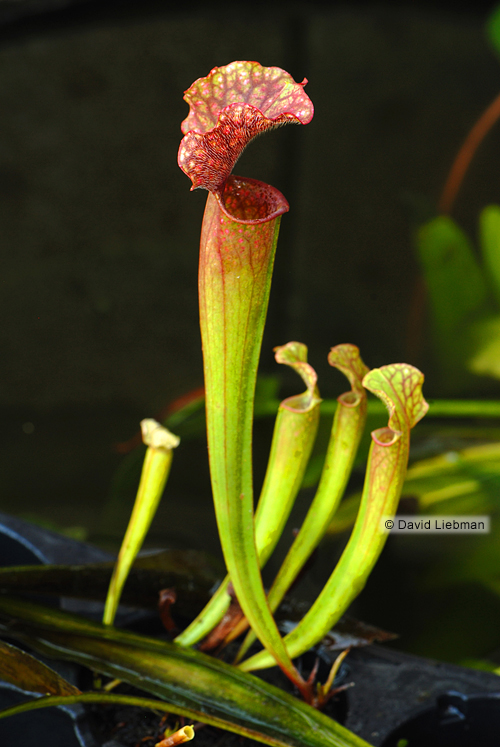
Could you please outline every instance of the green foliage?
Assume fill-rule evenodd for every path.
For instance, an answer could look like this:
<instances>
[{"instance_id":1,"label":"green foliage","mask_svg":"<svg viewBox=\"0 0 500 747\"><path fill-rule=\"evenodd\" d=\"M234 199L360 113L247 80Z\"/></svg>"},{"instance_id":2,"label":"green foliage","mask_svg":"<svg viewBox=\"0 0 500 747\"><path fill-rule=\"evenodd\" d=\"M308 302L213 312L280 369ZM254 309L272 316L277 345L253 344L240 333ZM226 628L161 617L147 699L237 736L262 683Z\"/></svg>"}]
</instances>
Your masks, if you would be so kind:
<instances>
[{"instance_id":1,"label":"green foliage","mask_svg":"<svg viewBox=\"0 0 500 747\"><path fill-rule=\"evenodd\" d=\"M486 277L498 305L500 305L500 207L496 205L491 205L484 208L480 215L480 243L483 258Z\"/></svg>"},{"instance_id":2,"label":"green foliage","mask_svg":"<svg viewBox=\"0 0 500 747\"><path fill-rule=\"evenodd\" d=\"M195 82L185 97L193 110L183 124L184 137L179 152L179 164L197 186L209 188L200 244L199 298L206 398L199 394L168 417L167 424L182 436L198 432L205 416L214 507L227 574L217 592L191 625L172 644L112 628L120 593L162 495L172 456L171 449L148 444L136 503L110 586L104 625L0 595L0 615L6 634L24 639L36 650L76 661L162 698L170 711L213 724L277 747L366 747L366 743L304 703L264 683L247 672L278 664L310 704L321 705L329 697L338 659L324 685L303 678L291 660L320 641L364 587L388 537L382 520L395 515L406 474L412 428L426 413L421 371L402 362L369 371L352 344L333 347L328 360L348 377L351 387L329 411L334 420L315 500L268 597L260 570L276 546L304 477L318 427L321 402L305 345L294 341L277 349L277 360L294 368L304 380L306 391L277 404L275 382L269 380L262 396L256 396L257 373L281 215L289 209L285 198L271 186L229 174L240 152L255 135L289 121L309 123L314 110L301 85L278 68L264 69L257 63L235 62ZM490 336L500 321L499 208L490 207L481 217L483 264L479 262L466 236L450 218L439 217L419 228L416 240L432 306L434 335L444 374L452 384L465 362L471 370L495 376L499 353ZM351 537L325 586L306 615L284 639L272 613L329 526L337 510L340 524L354 523ZM240 659L255 636L265 649L233 667L188 647L212 630L227 610L233 593L246 619L231 630L234 635L250 625L252 629L240 653ZM486 483L496 475L494 465L481 472L473 458L463 457L467 463L453 488L449 470L442 485L439 470L427 475L426 489L421 485L421 502L462 500L468 496L488 498ZM377 415L377 407L368 406L366 390L376 395L389 412L388 425L372 430L362 496L339 505L363 438L368 412ZM254 417L278 410L266 476L258 506L254 514L252 447ZM131 456L114 485L115 499L137 468L139 459ZM10 579L27 589L37 571L16 569ZM49 569L37 577L51 588L69 569ZM214 635L224 644L224 624ZM422 475L413 475L415 491ZM480 556L473 568L485 565ZM93 577L102 581L102 568ZM482 583L496 584L492 576Z\"/></svg>"},{"instance_id":3,"label":"green foliage","mask_svg":"<svg viewBox=\"0 0 500 747\"><path fill-rule=\"evenodd\" d=\"M314 441L319 421L319 406L321 402L316 386L316 373L307 363L307 348L298 342L276 348L276 361L293 367L303 379L307 387L304 393L284 400L279 406L267 469L255 517L255 541L260 567L264 566L279 540L301 485ZM230 580L229 575L223 582L208 604L197 617L175 640L182 645L192 645L208 634L221 619L229 606L231 600L227 591ZM274 385L269 394L274 395L275 391Z\"/></svg>"},{"instance_id":4,"label":"green foliage","mask_svg":"<svg viewBox=\"0 0 500 747\"><path fill-rule=\"evenodd\" d=\"M326 716L290 695L258 679L220 661L193 650L155 639L118 630L50 608L41 607L27 601L0 597L0 618L4 629L27 640L33 648L43 653L76 661L114 678L118 678L167 701L169 711L250 737L275 747L368 747L366 743ZM107 701L106 694L94 693L95 700ZM156 707L155 701L149 701L148 707Z\"/></svg>"},{"instance_id":5,"label":"green foliage","mask_svg":"<svg viewBox=\"0 0 500 747\"><path fill-rule=\"evenodd\" d=\"M456 333L460 328L483 304L486 294L485 280L473 252L470 242L464 233L449 216L439 216L420 228L417 233L417 244L432 308L432 316L437 334L441 337Z\"/></svg>"},{"instance_id":6,"label":"green foliage","mask_svg":"<svg viewBox=\"0 0 500 747\"><path fill-rule=\"evenodd\" d=\"M369 371L363 378L362 385L381 399L389 410L389 426L373 432L362 498L353 531L344 552L320 594L310 609L299 623L284 639L291 657L298 656L321 639L338 620L362 589L382 550L388 535L382 524L382 517L391 518L396 511L407 467L411 429L425 414L428 407L422 395L423 376L419 370L405 364L394 364ZM244 661L240 666L245 672L271 665L268 652L263 651Z\"/></svg>"},{"instance_id":7,"label":"green foliage","mask_svg":"<svg viewBox=\"0 0 500 747\"><path fill-rule=\"evenodd\" d=\"M60 695L65 696L80 694L79 690L50 668L31 655L5 642L0 641L0 679L11 683L27 691L44 695Z\"/></svg>"},{"instance_id":8,"label":"green foliage","mask_svg":"<svg viewBox=\"0 0 500 747\"><path fill-rule=\"evenodd\" d=\"M408 469L402 492L402 496L410 496L416 500L417 513L443 515L478 514L500 516L500 443L496 442L463 449L458 451L449 451L438 456L416 462ZM328 529L329 535L343 532L353 524L359 507L361 493L355 493L343 501ZM485 537L481 537L476 540L481 544L485 542Z\"/></svg>"},{"instance_id":9,"label":"green foliage","mask_svg":"<svg viewBox=\"0 0 500 747\"><path fill-rule=\"evenodd\" d=\"M271 611L275 611L287 591L322 538L341 500L351 472L366 421L367 399L362 383L363 377L368 371L360 356L357 346L345 344L337 346L331 350L328 358L330 365L335 366L345 374L351 385L351 390L338 398L326 456L323 462L320 483L303 524L284 561L267 596ZM252 630L247 636L238 654L238 661L242 658L255 638ZM234 634L241 632L242 626L235 628Z\"/></svg>"},{"instance_id":10,"label":"green foliage","mask_svg":"<svg viewBox=\"0 0 500 747\"><path fill-rule=\"evenodd\" d=\"M192 550L166 550L137 557L125 583L122 597L123 603L132 606L153 609L157 607L159 589L175 587L178 593L177 611L184 617L193 617L208 600L211 591L220 578L224 569L203 552ZM35 593L54 596L64 596L97 601L105 601L115 563L107 562L73 566L63 565L11 566L0 569L0 590L12 593Z\"/></svg>"},{"instance_id":11,"label":"green foliage","mask_svg":"<svg viewBox=\"0 0 500 747\"><path fill-rule=\"evenodd\" d=\"M133 563L140 550L160 502L170 469L172 458L172 450L179 444L179 438L153 420L147 419L141 422L144 443L148 446L145 457L138 491L130 519L113 572L106 600L103 618L103 622L109 625L113 624L124 585Z\"/></svg>"},{"instance_id":12,"label":"green foliage","mask_svg":"<svg viewBox=\"0 0 500 747\"><path fill-rule=\"evenodd\" d=\"M486 30L487 36L495 52L500 56L500 6L497 6L493 11L488 20L486 26Z\"/></svg>"},{"instance_id":13,"label":"green foliage","mask_svg":"<svg viewBox=\"0 0 500 747\"><path fill-rule=\"evenodd\" d=\"M465 383L464 373L468 371L476 375L500 379L500 207L491 204L483 210L480 216L480 258L473 249L470 241L457 224L448 216L439 216L420 227L416 233L416 246L428 291L435 352L448 391L459 390Z\"/></svg>"}]
</instances>

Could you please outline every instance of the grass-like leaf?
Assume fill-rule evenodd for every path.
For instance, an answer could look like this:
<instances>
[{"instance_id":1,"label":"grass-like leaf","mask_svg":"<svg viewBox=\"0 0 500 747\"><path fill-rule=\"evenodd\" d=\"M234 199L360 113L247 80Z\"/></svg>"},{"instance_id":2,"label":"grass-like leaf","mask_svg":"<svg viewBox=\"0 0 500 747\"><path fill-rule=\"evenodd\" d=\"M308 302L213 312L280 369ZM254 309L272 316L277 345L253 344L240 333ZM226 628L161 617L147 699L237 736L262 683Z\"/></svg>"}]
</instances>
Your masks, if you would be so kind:
<instances>
[{"instance_id":1,"label":"grass-like leaf","mask_svg":"<svg viewBox=\"0 0 500 747\"><path fill-rule=\"evenodd\" d=\"M193 650L114 628L18 599L0 597L0 618L3 627L10 635L29 641L31 646L43 653L78 662L106 675L125 681L166 701L170 711L247 736L277 747L368 747L367 743L321 713L290 695L260 680L218 660Z\"/></svg>"},{"instance_id":2,"label":"grass-like leaf","mask_svg":"<svg viewBox=\"0 0 500 747\"><path fill-rule=\"evenodd\" d=\"M65 696L78 695L81 691L63 678L53 670L31 655L5 642L0 641L0 679L15 685L24 690L45 695L51 694Z\"/></svg>"},{"instance_id":3,"label":"grass-like leaf","mask_svg":"<svg viewBox=\"0 0 500 747\"><path fill-rule=\"evenodd\" d=\"M158 604L158 594L161 589L175 586L179 596L176 608L183 616L189 617L197 613L209 597L210 590L221 577L223 570L223 565L209 563L210 559L202 552L191 550L167 550L137 557L124 587L122 600L125 604L148 608L156 608ZM0 590L15 593L28 592L101 601L105 600L113 568L113 562L80 565L14 566L0 568Z\"/></svg>"}]
</instances>

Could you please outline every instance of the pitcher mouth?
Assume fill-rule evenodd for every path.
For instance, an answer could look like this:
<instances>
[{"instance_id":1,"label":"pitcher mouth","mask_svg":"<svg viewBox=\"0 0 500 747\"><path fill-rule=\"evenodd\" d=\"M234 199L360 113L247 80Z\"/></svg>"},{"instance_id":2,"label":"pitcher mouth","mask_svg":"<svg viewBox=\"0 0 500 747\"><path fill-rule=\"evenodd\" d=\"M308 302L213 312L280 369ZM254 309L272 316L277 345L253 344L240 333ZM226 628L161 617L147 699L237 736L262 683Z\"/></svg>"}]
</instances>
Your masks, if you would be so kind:
<instances>
[{"instance_id":1,"label":"pitcher mouth","mask_svg":"<svg viewBox=\"0 0 500 747\"><path fill-rule=\"evenodd\" d=\"M261 224L276 218L289 210L289 204L280 191L270 185L254 179L230 175L222 187L214 193L222 211L228 218L239 223L248 224Z\"/></svg>"}]
</instances>

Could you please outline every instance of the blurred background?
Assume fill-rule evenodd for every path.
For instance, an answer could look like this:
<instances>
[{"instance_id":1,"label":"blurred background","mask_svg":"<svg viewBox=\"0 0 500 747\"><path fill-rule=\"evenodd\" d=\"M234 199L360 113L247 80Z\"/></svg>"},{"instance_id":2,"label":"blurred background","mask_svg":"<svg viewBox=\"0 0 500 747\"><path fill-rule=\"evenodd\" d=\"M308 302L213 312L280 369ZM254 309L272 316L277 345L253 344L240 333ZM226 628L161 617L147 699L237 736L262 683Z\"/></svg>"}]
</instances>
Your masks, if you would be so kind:
<instances>
[{"instance_id":1,"label":"blurred background","mask_svg":"<svg viewBox=\"0 0 500 747\"><path fill-rule=\"evenodd\" d=\"M323 398L337 397L347 385L325 362L330 347L343 342L357 343L368 366L404 361L420 367L426 374L425 396L500 399L499 377L459 360L451 377L439 352L440 342L414 239L417 227L432 217L453 160L468 131L500 91L500 62L484 30L494 2L318 3L192 4L172 10L165 2L93 2L61 0L0 0L0 508L108 547L117 547L133 500L140 457L123 456L143 417L158 417L170 403L203 384L197 309L197 249L206 193L190 191L190 182L177 166L181 122L189 113L182 92L213 68L241 58L287 69L298 82L306 77L316 113L311 125L281 129L254 142L239 161L235 173L264 180L281 189L291 206L283 219L261 369L281 398L297 391L297 380L277 370L271 348L293 339L307 343ZM458 661L492 654L500 647L500 602L491 577L474 577L431 589L425 582L431 572L478 545L412 543L392 540L354 611L368 621L402 634L397 646ZM205 440L199 422L177 450L165 498L149 537L150 545L195 546L220 556L211 502ZM500 130L497 126L480 146L453 207L453 219L470 238L476 260L479 214L485 205L500 203ZM499 420L468 419L419 425L415 433L413 460L500 440ZM321 550L304 596L319 590L346 538L335 533ZM256 425L256 482L261 481L273 425L268 417ZM317 477L312 467L291 523L299 524ZM488 464L487 498L499 508L500 480ZM320 459L332 421L325 419L315 456ZM361 465L350 489L355 492L362 480ZM479 479L479 494L484 498L485 479ZM452 345L461 348L459 327Z\"/></svg>"}]
</instances>

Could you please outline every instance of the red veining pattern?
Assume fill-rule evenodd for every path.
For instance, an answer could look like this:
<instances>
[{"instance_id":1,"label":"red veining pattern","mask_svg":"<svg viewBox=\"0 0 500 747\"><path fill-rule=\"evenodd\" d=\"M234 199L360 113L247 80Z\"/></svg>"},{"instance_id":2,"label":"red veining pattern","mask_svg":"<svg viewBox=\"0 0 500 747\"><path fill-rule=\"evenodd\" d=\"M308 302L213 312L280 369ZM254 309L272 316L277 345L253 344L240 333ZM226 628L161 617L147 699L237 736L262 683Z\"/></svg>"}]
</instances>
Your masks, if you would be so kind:
<instances>
[{"instance_id":1,"label":"red veining pattern","mask_svg":"<svg viewBox=\"0 0 500 747\"><path fill-rule=\"evenodd\" d=\"M328 363L332 366L340 370L346 377L351 385L352 392L358 394L364 394L364 390L362 384L362 380L369 370L362 360L359 354L359 348L352 344L340 344L331 348L328 357Z\"/></svg>"},{"instance_id":2,"label":"red veining pattern","mask_svg":"<svg viewBox=\"0 0 500 747\"><path fill-rule=\"evenodd\" d=\"M185 93L184 98L190 106L190 113L180 127L185 135L179 148L178 161L180 168L192 179L192 189L205 188L214 192L221 188L247 144L257 135L288 123L305 124L311 121L314 111L312 103L304 90L307 79L298 85L286 71L276 67L265 68L256 62L237 61L223 67L213 69L207 77L198 79Z\"/></svg>"},{"instance_id":3,"label":"red veining pattern","mask_svg":"<svg viewBox=\"0 0 500 747\"><path fill-rule=\"evenodd\" d=\"M422 394L423 374L413 366L405 364L391 364L369 372L363 379L363 386L380 398L386 405L390 413L389 426L396 431L400 431L405 428L410 429L425 415L428 409L428 405Z\"/></svg>"},{"instance_id":4,"label":"red veining pattern","mask_svg":"<svg viewBox=\"0 0 500 747\"><path fill-rule=\"evenodd\" d=\"M221 208L227 217L240 223L256 224L269 221L288 211L290 206L282 194L273 187L257 180L230 175L220 192L215 194Z\"/></svg>"},{"instance_id":5,"label":"red veining pattern","mask_svg":"<svg viewBox=\"0 0 500 747\"><path fill-rule=\"evenodd\" d=\"M282 401L280 407L285 408L293 412L306 412L310 410L321 401L316 387L317 381L317 374L311 365L307 363L307 346L299 342L292 341L282 346L275 347L274 349L276 362L290 366L302 379L308 390L300 395L294 395Z\"/></svg>"}]
</instances>

